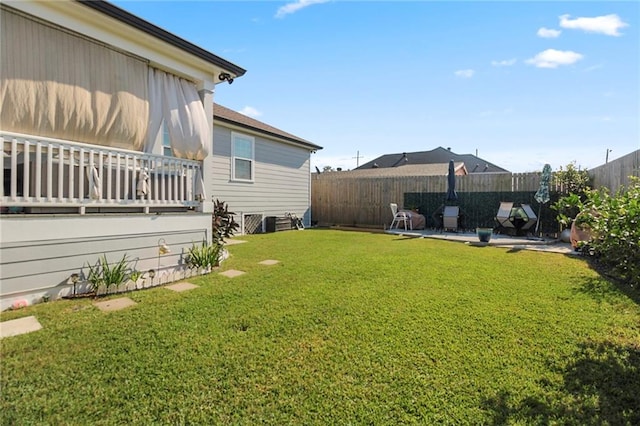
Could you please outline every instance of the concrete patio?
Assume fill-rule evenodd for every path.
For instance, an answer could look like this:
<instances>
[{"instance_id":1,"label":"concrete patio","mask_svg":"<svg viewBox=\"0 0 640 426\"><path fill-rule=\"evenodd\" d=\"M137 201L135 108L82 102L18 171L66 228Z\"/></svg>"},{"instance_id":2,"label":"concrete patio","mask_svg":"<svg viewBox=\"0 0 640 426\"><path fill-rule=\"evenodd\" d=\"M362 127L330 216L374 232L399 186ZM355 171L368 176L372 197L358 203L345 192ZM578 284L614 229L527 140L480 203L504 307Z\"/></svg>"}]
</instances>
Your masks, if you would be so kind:
<instances>
[{"instance_id":1,"label":"concrete patio","mask_svg":"<svg viewBox=\"0 0 640 426\"><path fill-rule=\"evenodd\" d=\"M522 236L512 236L494 233L488 243L481 243L475 233L465 232L445 232L431 229L421 230L386 229L384 233L414 238L430 238L460 242L476 246L483 246L504 247L519 250L532 250L559 253L571 255L579 254L572 247L570 243L566 243L556 239L528 237Z\"/></svg>"}]
</instances>

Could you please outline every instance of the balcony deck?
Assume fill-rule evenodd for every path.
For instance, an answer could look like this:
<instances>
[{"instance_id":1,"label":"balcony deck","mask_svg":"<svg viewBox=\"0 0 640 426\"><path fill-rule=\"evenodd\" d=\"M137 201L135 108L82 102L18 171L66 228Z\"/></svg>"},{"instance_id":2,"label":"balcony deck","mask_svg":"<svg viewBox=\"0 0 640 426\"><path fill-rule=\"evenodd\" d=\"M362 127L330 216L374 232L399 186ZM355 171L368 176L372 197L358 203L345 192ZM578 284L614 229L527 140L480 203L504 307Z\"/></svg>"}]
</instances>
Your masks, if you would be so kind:
<instances>
[{"instance_id":1,"label":"balcony deck","mask_svg":"<svg viewBox=\"0 0 640 426\"><path fill-rule=\"evenodd\" d=\"M95 212L141 212L193 210L199 206L202 198L202 162L108 147L6 132L0 132L3 151L2 185L0 189L0 202L3 213L42 213L73 212L83 214Z\"/></svg>"}]
</instances>

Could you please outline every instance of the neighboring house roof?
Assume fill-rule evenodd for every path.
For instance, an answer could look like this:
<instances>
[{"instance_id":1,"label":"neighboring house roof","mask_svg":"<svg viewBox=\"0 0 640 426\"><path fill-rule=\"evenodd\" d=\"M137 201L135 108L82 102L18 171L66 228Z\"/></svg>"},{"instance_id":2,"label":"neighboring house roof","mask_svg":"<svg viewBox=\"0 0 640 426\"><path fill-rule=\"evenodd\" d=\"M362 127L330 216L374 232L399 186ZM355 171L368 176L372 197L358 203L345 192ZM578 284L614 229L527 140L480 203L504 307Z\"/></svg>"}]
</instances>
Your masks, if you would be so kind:
<instances>
[{"instance_id":1,"label":"neighboring house roof","mask_svg":"<svg viewBox=\"0 0 640 426\"><path fill-rule=\"evenodd\" d=\"M406 167L407 165L424 164L434 164L447 163L452 160L457 163L464 162L468 174L490 172L502 172L509 173L507 170L474 155L468 154L457 154L443 147L439 147L430 151L413 152L409 153L387 154L379 157L362 165L355 170L378 168L389 168Z\"/></svg>"},{"instance_id":2,"label":"neighboring house roof","mask_svg":"<svg viewBox=\"0 0 640 426\"><path fill-rule=\"evenodd\" d=\"M272 136L298 145L302 145L312 151L322 149L322 147L296 136L254 119L225 107L214 103L213 111L214 115L213 119L214 123L219 122L228 123L236 126Z\"/></svg>"},{"instance_id":3,"label":"neighboring house roof","mask_svg":"<svg viewBox=\"0 0 640 426\"><path fill-rule=\"evenodd\" d=\"M356 178L369 177L373 178L380 177L424 176L444 176L448 175L448 163L441 163L437 164L419 164L407 165L400 167L374 168L364 169L356 169L348 171L342 171L322 172L323 176L329 175L333 177L346 178ZM464 163L454 163L455 175L466 175L467 173Z\"/></svg>"},{"instance_id":4,"label":"neighboring house roof","mask_svg":"<svg viewBox=\"0 0 640 426\"><path fill-rule=\"evenodd\" d=\"M246 70L222 58L155 25L132 14L104 0L75 0L79 3L120 21L130 26L147 33L165 42L183 50L191 54L212 64L230 71L234 74L234 78L239 77L245 74Z\"/></svg>"}]
</instances>

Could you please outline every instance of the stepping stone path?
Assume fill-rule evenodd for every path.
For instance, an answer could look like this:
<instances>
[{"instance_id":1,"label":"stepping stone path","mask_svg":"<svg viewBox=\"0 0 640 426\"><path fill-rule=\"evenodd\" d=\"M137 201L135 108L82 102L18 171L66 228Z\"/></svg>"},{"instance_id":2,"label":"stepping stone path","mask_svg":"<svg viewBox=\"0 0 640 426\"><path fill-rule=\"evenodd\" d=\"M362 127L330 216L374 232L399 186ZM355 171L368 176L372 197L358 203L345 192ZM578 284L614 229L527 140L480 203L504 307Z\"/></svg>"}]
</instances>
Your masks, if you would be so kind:
<instances>
[{"instance_id":1,"label":"stepping stone path","mask_svg":"<svg viewBox=\"0 0 640 426\"><path fill-rule=\"evenodd\" d=\"M0 323L0 339L6 337L17 335L39 330L43 327L41 325L33 315L28 317L6 321ZM137 304L128 297L124 297L106 301L93 303L97 308L104 312L121 310ZM181 292L198 288L196 285L186 282L182 282L165 286L169 290ZM244 271L230 269L219 274L231 278L245 274ZM277 264L281 261L271 259L267 259L257 263L268 266ZM247 242L239 240L232 240L227 242L229 244L237 244Z\"/></svg>"},{"instance_id":2,"label":"stepping stone path","mask_svg":"<svg viewBox=\"0 0 640 426\"><path fill-rule=\"evenodd\" d=\"M228 245L234 245L248 242L244 240L228 240L223 244Z\"/></svg>"},{"instance_id":3,"label":"stepping stone path","mask_svg":"<svg viewBox=\"0 0 640 426\"><path fill-rule=\"evenodd\" d=\"M244 274L246 273L243 271L235 270L231 269L220 273L220 274L229 278L233 278Z\"/></svg>"},{"instance_id":4,"label":"stepping stone path","mask_svg":"<svg viewBox=\"0 0 640 426\"><path fill-rule=\"evenodd\" d=\"M172 290L176 292L181 292L197 288L199 287L195 285L187 282L180 282L180 283L169 285L166 286L167 289Z\"/></svg>"},{"instance_id":5,"label":"stepping stone path","mask_svg":"<svg viewBox=\"0 0 640 426\"><path fill-rule=\"evenodd\" d=\"M26 317L12 320L4 321L0 323L0 339L3 338L27 333L35 331L42 329L42 326L34 316L30 316Z\"/></svg>"},{"instance_id":6,"label":"stepping stone path","mask_svg":"<svg viewBox=\"0 0 640 426\"><path fill-rule=\"evenodd\" d=\"M137 303L127 297L123 297L102 302L98 302L94 303L94 307L95 306L102 311L108 312L109 311L115 311L123 309L132 306Z\"/></svg>"}]
</instances>

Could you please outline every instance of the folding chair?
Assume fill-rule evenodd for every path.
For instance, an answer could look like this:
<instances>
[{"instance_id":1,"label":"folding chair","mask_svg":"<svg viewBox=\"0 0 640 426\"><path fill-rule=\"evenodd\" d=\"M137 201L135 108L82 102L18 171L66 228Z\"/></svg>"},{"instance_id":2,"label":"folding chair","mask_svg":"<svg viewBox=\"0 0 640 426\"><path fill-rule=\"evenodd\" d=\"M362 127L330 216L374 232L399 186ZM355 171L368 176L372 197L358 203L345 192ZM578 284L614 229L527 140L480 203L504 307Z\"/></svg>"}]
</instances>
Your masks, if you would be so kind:
<instances>
[{"instance_id":1,"label":"folding chair","mask_svg":"<svg viewBox=\"0 0 640 426\"><path fill-rule=\"evenodd\" d=\"M459 206L445 206L443 210L443 226L444 230L448 230L457 231L458 227L459 210Z\"/></svg>"},{"instance_id":2,"label":"folding chair","mask_svg":"<svg viewBox=\"0 0 640 426\"><path fill-rule=\"evenodd\" d=\"M513 202L500 202L500 206L495 218L497 222L501 227L509 229L515 229L514 225L510 219L511 215L511 211L513 206Z\"/></svg>"},{"instance_id":3,"label":"folding chair","mask_svg":"<svg viewBox=\"0 0 640 426\"><path fill-rule=\"evenodd\" d=\"M411 230L413 229L412 220L411 216L409 212L399 211L397 203L390 203L390 207L393 215L393 219L389 229L393 229L395 224L395 228L399 229L401 222L403 225L405 230L407 230L407 224Z\"/></svg>"},{"instance_id":4,"label":"folding chair","mask_svg":"<svg viewBox=\"0 0 640 426\"><path fill-rule=\"evenodd\" d=\"M521 204L521 206L523 210L527 216L527 222L522 226L521 230L528 230L535 225L537 221L537 217L535 213L529 204Z\"/></svg>"}]
</instances>

